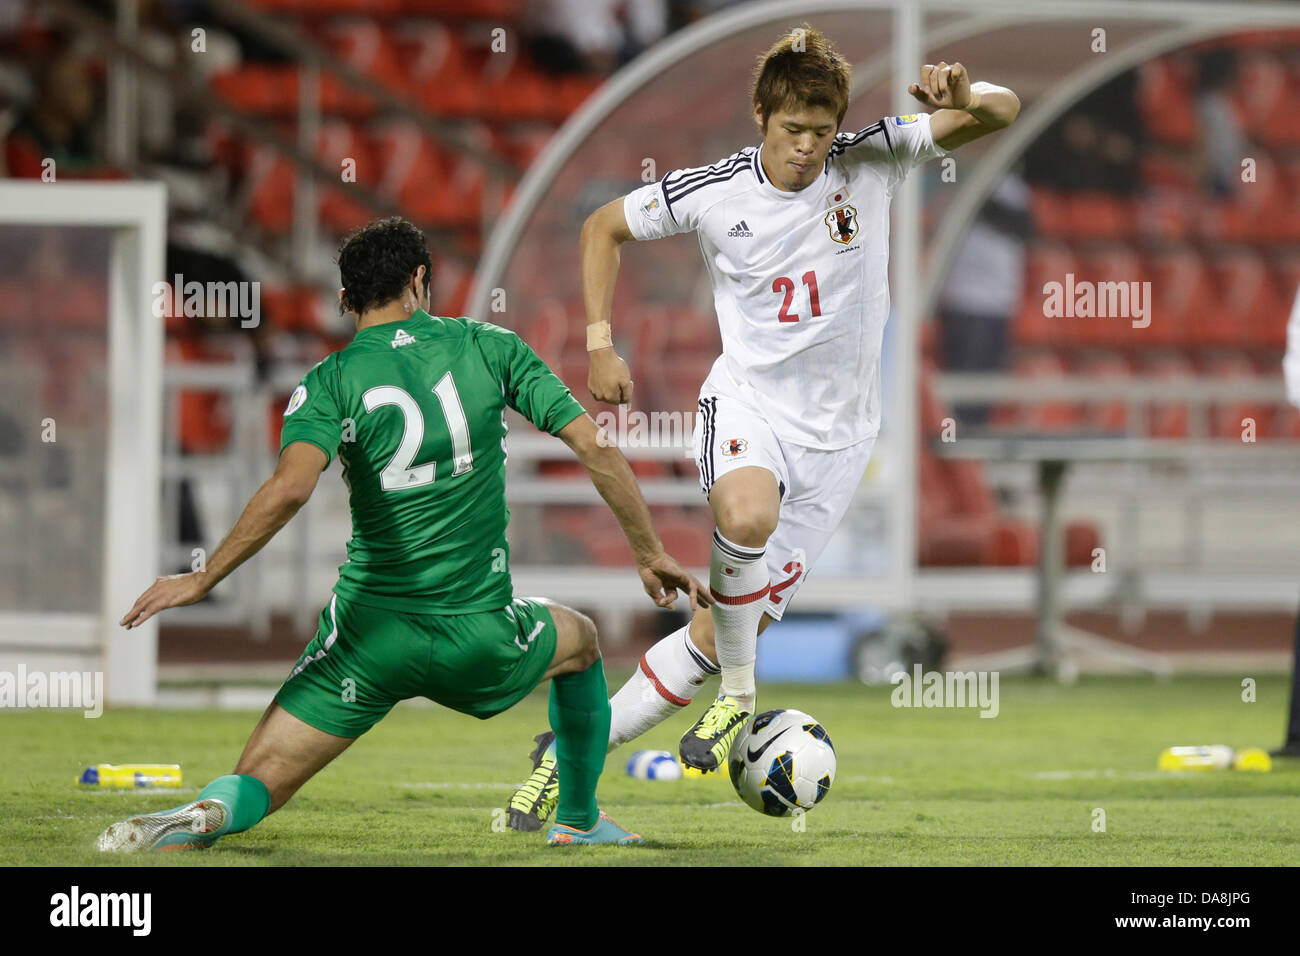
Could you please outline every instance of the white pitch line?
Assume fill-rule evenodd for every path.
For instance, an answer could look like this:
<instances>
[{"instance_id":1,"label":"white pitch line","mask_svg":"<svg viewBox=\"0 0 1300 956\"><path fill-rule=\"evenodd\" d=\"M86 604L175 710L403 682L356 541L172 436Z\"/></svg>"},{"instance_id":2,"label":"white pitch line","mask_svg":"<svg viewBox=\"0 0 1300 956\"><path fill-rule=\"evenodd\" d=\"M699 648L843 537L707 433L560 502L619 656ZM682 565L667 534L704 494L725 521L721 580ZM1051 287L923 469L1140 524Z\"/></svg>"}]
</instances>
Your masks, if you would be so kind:
<instances>
[{"instance_id":1,"label":"white pitch line","mask_svg":"<svg viewBox=\"0 0 1300 956\"><path fill-rule=\"evenodd\" d=\"M519 782L507 783L481 782L400 782L398 786L411 789L431 790L454 789L472 790L495 789L514 789L519 786Z\"/></svg>"},{"instance_id":2,"label":"white pitch line","mask_svg":"<svg viewBox=\"0 0 1300 956\"><path fill-rule=\"evenodd\" d=\"M1024 774L1036 779L1045 780L1094 779L1146 780L1157 779L1182 779L1184 774L1167 771L1118 771L1110 768L1102 770L1062 770L1042 771Z\"/></svg>"}]
</instances>

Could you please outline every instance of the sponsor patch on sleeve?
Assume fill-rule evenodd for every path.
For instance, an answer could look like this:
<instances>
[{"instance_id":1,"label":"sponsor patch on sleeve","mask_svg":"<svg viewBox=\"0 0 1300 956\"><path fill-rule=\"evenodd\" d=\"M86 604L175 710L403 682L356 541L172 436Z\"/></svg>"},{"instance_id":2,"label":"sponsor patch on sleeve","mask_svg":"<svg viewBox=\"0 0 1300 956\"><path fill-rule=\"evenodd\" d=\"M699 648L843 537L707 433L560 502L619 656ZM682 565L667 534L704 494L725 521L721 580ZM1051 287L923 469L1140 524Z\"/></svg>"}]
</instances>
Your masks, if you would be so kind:
<instances>
[{"instance_id":1,"label":"sponsor patch on sleeve","mask_svg":"<svg viewBox=\"0 0 1300 956\"><path fill-rule=\"evenodd\" d=\"M307 397L307 390L305 385L299 384L292 394L283 415L287 417L291 415L303 405Z\"/></svg>"}]
</instances>

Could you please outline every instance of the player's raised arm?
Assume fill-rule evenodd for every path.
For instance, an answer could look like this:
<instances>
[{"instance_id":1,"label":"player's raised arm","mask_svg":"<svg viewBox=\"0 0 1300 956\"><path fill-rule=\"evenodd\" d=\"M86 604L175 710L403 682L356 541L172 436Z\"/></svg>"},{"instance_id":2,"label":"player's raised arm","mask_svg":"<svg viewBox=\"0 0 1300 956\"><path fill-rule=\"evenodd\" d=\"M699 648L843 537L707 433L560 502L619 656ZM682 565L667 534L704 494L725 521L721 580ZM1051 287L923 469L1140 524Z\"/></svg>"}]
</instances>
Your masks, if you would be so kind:
<instances>
[{"instance_id":1,"label":"player's raised arm","mask_svg":"<svg viewBox=\"0 0 1300 956\"><path fill-rule=\"evenodd\" d=\"M556 433L575 453L588 472L593 483L619 522L634 553L638 571L646 591L660 607L673 607L680 589L689 594L691 610L712 605L708 588L683 569L673 558L665 553L653 526L650 514L628 461L616 445L601 432L589 415L582 414Z\"/></svg>"},{"instance_id":2,"label":"player's raised arm","mask_svg":"<svg viewBox=\"0 0 1300 956\"><path fill-rule=\"evenodd\" d=\"M204 570L158 578L152 586L141 595L119 623L129 629L142 623L166 608L193 604L205 597L213 587L264 546L297 512L310 498L328 458L321 449L307 442L294 442L284 449L275 472L255 493L232 529L209 559Z\"/></svg>"},{"instance_id":3,"label":"player's raised arm","mask_svg":"<svg viewBox=\"0 0 1300 956\"><path fill-rule=\"evenodd\" d=\"M921 68L920 82L909 85L908 92L921 103L938 109L930 118L931 131L935 144L945 150L951 150L1011 124L1019 113L1020 101L1012 90L986 82L971 82L968 72L962 63L948 64L942 61L937 64L926 64Z\"/></svg>"},{"instance_id":4,"label":"player's raised arm","mask_svg":"<svg viewBox=\"0 0 1300 956\"><path fill-rule=\"evenodd\" d=\"M589 359L590 365L588 387L595 400L615 404L630 403L633 385L627 365L614 349L610 322L615 285L620 265L620 248L623 243L634 239L623 212L623 197L604 205L589 216L583 225L580 241L581 280L586 316Z\"/></svg>"}]
</instances>

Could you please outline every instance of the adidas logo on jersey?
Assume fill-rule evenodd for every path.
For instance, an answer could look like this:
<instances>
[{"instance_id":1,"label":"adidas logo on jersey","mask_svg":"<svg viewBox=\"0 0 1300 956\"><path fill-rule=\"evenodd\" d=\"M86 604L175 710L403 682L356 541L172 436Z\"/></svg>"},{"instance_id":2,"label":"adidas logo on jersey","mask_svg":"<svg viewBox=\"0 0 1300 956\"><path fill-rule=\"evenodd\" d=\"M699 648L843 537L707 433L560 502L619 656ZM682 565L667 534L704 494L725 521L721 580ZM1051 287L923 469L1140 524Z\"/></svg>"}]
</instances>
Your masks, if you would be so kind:
<instances>
[{"instance_id":1,"label":"adidas logo on jersey","mask_svg":"<svg viewBox=\"0 0 1300 956\"><path fill-rule=\"evenodd\" d=\"M398 328L390 346L395 349L399 347L415 343L416 340L402 329Z\"/></svg>"},{"instance_id":2,"label":"adidas logo on jersey","mask_svg":"<svg viewBox=\"0 0 1300 956\"><path fill-rule=\"evenodd\" d=\"M727 233L728 237L752 238L754 234L749 228L743 219L740 222L733 226L729 232Z\"/></svg>"}]
</instances>

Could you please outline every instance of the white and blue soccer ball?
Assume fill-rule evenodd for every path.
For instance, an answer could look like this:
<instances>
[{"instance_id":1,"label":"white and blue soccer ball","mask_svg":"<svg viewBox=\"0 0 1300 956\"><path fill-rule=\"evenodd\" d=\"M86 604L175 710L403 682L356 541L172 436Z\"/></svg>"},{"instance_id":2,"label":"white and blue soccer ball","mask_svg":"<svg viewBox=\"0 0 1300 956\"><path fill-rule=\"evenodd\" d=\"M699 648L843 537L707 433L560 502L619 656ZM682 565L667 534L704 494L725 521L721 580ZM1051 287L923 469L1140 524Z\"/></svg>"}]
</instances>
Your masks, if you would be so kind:
<instances>
[{"instance_id":1,"label":"white and blue soccer ball","mask_svg":"<svg viewBox=\"0 0 1300 956\"><path fill-rule=\"evenodd\" d=\"M826 797L834 780L836 768L836 757L831 740L824 727L809 715L798 710L784 709L760 713L747 723L733 742L728 759L731 781L741 799L754 809L767 815L782 816L796 810L809 811Z\"/></svg>"},{"instance_id":2,"label":"white and blue soccer ball","mask_svg":"<svg viewBox=\"0 0 1300 956\"><path fill-rule=\"evenodd\" d=\"M627 764L627 774L637 779L648 780L674 780L681 779L683 775L682 767L675 756L668 751L656 750L642 750L633 754Z\"/></svg>"}]
</instances>

